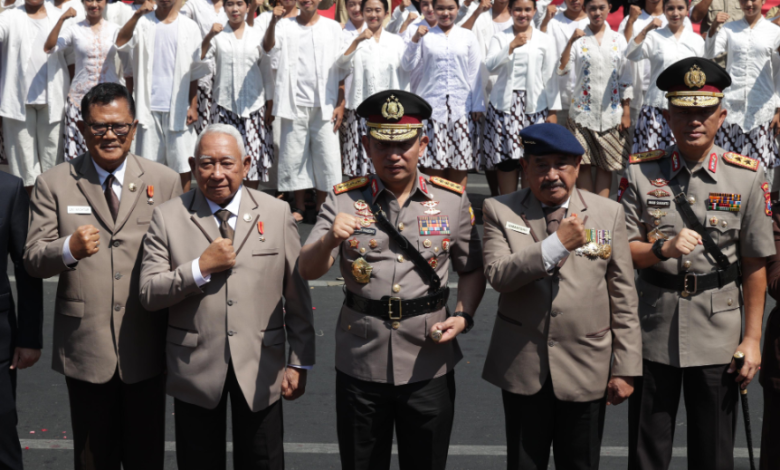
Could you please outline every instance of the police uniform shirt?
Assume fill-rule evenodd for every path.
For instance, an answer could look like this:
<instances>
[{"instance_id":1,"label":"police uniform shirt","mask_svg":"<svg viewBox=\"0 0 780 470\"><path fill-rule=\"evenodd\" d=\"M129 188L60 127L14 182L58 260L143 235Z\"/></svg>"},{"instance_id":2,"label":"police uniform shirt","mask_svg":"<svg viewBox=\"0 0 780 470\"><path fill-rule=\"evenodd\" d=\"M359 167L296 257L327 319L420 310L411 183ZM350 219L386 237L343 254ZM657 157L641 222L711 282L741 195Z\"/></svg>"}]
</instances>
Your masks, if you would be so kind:
<instances>
[{"instance_id":1,"label":"police uniform shirt","mask_svg":"<svg viewBox=\"0 0 780 470\"><path fill-rule=\"evenodd\" d=\"M724 159L725 150L715 146L707 158L691 170L674 145L660 158L661 151L653 158L651 152L638 155L651 155L650 159L629 165L620 188L625 190L619 196L626 213L629 242L648 242L648 235L656 228L671 240L686 226L673 200L674 195L661 169L662 159L669 159L670 178L675 177L695 214L713 240L732 264L743 257L765 257L775 253L769 208L764 201L770 187L765 184L764 170L755 161L733 154L739 162L756 168L745 168ZM639 294L639 311L643 335L643 354L645 359L677 367L690 367L728 363L740 342L742 321L741 314L742 298L737 283L683 297L677 292L656 287L639 278L636 283ZM704 249L703 245L697 245L691 254L659 262L649 268L672 275L688 272L702 274L719 270L716 262Z\"/></svg>"},{"instance_id":2,"label":"police uniform shirt","mask_svg":"<svg viewBox=\"0 0 780 470\"><path fill-rule=\"evenodd\" d=\"M402 208L391 191L385 189L379 177L369 176L363 186L336 194L332 190L323 206L306 244L317 243L330 230L337 214L343 212L361 218L357 213L363 205L365 186L369 187L371 196L382 209L389 220L435 268L443 286L447 286L449 264L459 273L482 269L482 247L474 222L474 216L467 196L459 186L448 182L455 191L434 185L429 178L418 171L414 187ZM336 368L342 372L362 380L399 385L443 376L463 357L456 341L439 344L428 337L432 325L446 319L445 309L395 322L386 321L354 311L343 305L336 334ZM429 295L427 282L386 233L371 223L332 250L331 255L338 262L347 290L365 298L378 300L390 296L407 300ZM352 263L361 257L372 266L369 283L358 283L352 272Z\"/></svg>"}]
</instances>

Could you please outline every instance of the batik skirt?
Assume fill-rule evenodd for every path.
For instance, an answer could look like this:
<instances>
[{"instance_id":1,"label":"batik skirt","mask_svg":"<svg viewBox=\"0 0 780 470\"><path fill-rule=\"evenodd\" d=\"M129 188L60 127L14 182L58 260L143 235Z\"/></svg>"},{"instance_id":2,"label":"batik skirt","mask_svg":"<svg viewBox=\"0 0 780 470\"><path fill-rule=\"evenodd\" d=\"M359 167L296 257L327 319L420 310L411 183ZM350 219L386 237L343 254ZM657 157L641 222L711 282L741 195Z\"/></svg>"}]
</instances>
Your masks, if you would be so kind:
<instances>
[{"instance_id":1,"label":"batik skirt","mask_svg":"<svg viewBox=\"0 0 780 470\"><path fill-rule=\"evenodd\" d=\"M273 163L273 149L272 126L265 124L265 106L261 107L258 111L251 113L248 118L244 118L216 104L211 115L214 123L233 125L242 134L246 153L251 159L250 169L246 179L250 181L256 181L269 182L268 171Z\"/></svg>"},{"instance_id":2,"label":"batik skirt","mask_svg":"<svg viewBox=\"0 0 780 470\"><path fill-rule=\"evenodd\" d=\"M585 165L594 165L605 171L620 171L624 169L630 154L631 146L629 140L629 132L625 130L620 132L616 126L605 131L597 131L581 126L570 118L567 122L567 126L585 150L581 163Z\"/></svg>"},{"instance_id":3,"label":"batik skirt","mask_svg":"<svg viewBox=\"0 0 780 470\"><path fill-rule=\"evenodd\" d=\"M367 128L364 119L358 116L355 110L345 109L343 120L339 132L341 148L342 164L342 170L344 174L353 177L362 176L375 173L373 165L366 152L362 142L362 137L367 134Z\"/></svg>"},{"instance_id":4,"label":"batik skirt","mask_svg":"<svg viewBox=\"0 0 780 470\"><path fill-rule=\"evenodd\" d=\"M446 100L447 118L446 122L439 122L432 119L427 120L426 131L429 141L425 154L418 164L422 167L438 170L452 169L462 171L474 170L479 160L478 134L470 112L456 120L451 119L452 113L449 102L449 95Z\"/></svg>"},{"instance_id":5,"label":"batik skirt","mask_svg":"<svg viewBox=\"0 0 780 470\"><path fill-rule=\"evenodd\" d=\"M65 124L62 128L64 151L64 161L69 161L82 154L87 152L86 142L76 124L81 118L81 110L68 98L66 102L65 116L66 120Z\"/></svg>"},{"instance_id":6,"label":"batik skirt","mask_svg":"<svg viewBox=\"0 0 780 470\"><path fill-rule=\"evenodd\" d=\"M195 132L199 135L211 121L211 117L213 102L213 84L214 74L210 74L198 80L197 104L198 108L198 120L195 124Z\"/></svg>"},{"instance_id":7,"label":"batik skirt","mask_svg":"<svg viewBox=\"0 0 780 470\"><path fill-rule=\"evenodd\" d=\"M730 151L753 158L762 162L764 168L770 169L780 165L780 159L778 159L778 150L776 141L771 131L770 124L766 123L746 132L737 124L726 124L724 123L718 131L716 135L714 143L727 151Z\"/></svg>"},{"instance_id":8,"label":"batik skirt","mask_svg":"<svg viewBox=\"0 0 780 470\"><path fill-rule=\"evenodd\" d=\"M676 144L676 140L663 116L661 108L646 106L642 106L636 123L631 153L638 153L656 150L663 150Z\"/></svg>"},{"instance_id":9,"label":"batik skirt","mask_svg":"<svg viewBox=\"0 0 780 470\"><path fill-rule=\"evenodd\" d=\"M547 109L532 114L525 113L526 103L526 90L514 90L509 114L502 112L490 103L487 111L482 141L482 153L485 170L496 170L501 163L513 161L518 163L524 154L519 132L530 125L543 123L548 116Z\"/></svg>"}]
</instances>

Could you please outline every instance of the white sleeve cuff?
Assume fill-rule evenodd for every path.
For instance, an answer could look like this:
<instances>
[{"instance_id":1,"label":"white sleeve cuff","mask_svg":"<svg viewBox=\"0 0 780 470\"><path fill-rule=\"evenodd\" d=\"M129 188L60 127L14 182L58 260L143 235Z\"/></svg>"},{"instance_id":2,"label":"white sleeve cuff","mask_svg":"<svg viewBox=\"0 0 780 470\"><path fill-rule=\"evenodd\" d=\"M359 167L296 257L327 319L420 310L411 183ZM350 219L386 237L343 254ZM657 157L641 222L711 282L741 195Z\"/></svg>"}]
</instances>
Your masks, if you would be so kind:
<instances>
[{"instance_id":1,"label":"white sleeve cuff","mask_svg":"<svg viewBox=\"0 0 780 470\"><path fill-rule=\"evenodd\" d=\"M569 252L562 243L556 233L554 233L542 241L542 255L545 268L549 273L551 271L557 266L559 262L569 254Z\"/></svg>"},{"instance_id":2,"label":"white sleeve cuff","mask_svg":"<svg viewBox=\"0 0 780 470\"><path fill-rule=\"evenodd\" d=\"M64 241L62 257L63 261L66 266L70 266L79 262L73 256L68 245L72 235L69 235Z\"/></svg>"},{"instance_id":3,"label":"white sleeve cuff","mask_svg":"<svg viewBox=\"0 0 780 470\"><path fill-rule=\"evenodd\" d=\"M199 268L199 257L193 261L192 266L192 272L194 280L197 286L201 287L210 281L211 275L203 276Z\"/></svg>"},{"instance_id":4,"label":"white sleeve cuff","mask_svg":"<svg viewBox=\"0 0 780 470\"><path fill-rule=\"evenodd\" d=\"M310 370L314 367L312 366L310 366L298 365L288 364L288 367L296 368L297 369Z\"/></svg>"}]
</instances>

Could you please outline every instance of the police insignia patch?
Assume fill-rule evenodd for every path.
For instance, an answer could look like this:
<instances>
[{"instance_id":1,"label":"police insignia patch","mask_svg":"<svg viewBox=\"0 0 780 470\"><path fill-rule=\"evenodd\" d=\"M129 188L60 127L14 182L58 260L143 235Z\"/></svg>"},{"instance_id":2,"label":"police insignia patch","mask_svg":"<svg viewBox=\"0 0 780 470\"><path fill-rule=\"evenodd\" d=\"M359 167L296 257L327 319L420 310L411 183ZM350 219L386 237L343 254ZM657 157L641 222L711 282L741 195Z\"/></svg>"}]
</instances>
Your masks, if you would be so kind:
<instances>
[{"instance_id":1,"label":"police insignia patch","mask_svg":"<svg viewBox=\"0 0 780 470\"><path fill-rule=\"evenodd\" d=\"M670 181L660 178L656 178L658 179L650 180L650 182L653 186L660 187L667 186L669 182Z\"/></svg>"},{"instance_id":2,"label":"police insignia patch","mask_svg":"<svg viewBox=\"0 0 780 470\"><path fill-rule=\"evenodd\" d=\"M448 216L417 216L420 235L427 236L446 235L450 235L450 229Z\"/></svg>"},{"instance_id":3,"label":"police insignia patch","mask_svg":"<svg viewBox=\"0 0 780 470\"><path fill-rule=\"evenodd\" d=\"M334 186L334 193L338 195L339 194L346 192L350 190L360 188L366 186L368 183L368 177L358 177L342 183L338 184Z\"/></svg>"},{"instance_id":4,"label":"police insignia patch","mask_svg":"<svg viewBox=\"0 0 780 470\"><path fill-rule=\"evenodd\" d=\"M431 177L431 182L435 185L449 190L455 192L459 194L464 194L464 188L460 185L445 179L439 177L435 177Z\"/></svg>"},{"instance_id":5,"label":"police insignia patch","mask_svg":"<svg viewBox=\"0 0 780 470\"><path fill-rule=\"evenodd\" d=\"M758 160L732 152L728 152L723 155L724 161L733 165L744 168L754 171L757 171L759 163Z\"/></svg>"},{"instance_id":6,"label":"police insignia patch","mask_svg":"<svg viewBox=\"0 0 780 470\"><path fill-rule=\"evenodd\" d=\"M654 150L652 151L644 152L630 155L629 159L629 163L633 164L640 163L657 160L661 158L665 155L665 150Z\"/></svg>"}]
</instances>

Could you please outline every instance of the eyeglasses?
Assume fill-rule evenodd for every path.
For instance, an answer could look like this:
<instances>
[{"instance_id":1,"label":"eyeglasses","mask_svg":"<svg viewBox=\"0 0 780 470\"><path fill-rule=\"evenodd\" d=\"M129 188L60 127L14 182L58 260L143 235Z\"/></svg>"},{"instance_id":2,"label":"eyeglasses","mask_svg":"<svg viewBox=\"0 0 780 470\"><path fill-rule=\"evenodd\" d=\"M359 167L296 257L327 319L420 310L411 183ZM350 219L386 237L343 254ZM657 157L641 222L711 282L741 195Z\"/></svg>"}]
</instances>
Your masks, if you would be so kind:
<instances>
[{"instance_id":1,"label":"eyeglasses","mask_svg":"<svg viewBox=\"0 0 780 470\"><path fill-rule=\"evenodd\" d=\"M132 127L132 123L117 123L113 124L99 123L93 123L88 125L89 128L94 136L104 136L111 129L115 135L120 136L126 136L130 131Z\"/></svg>"}]
</instances>

